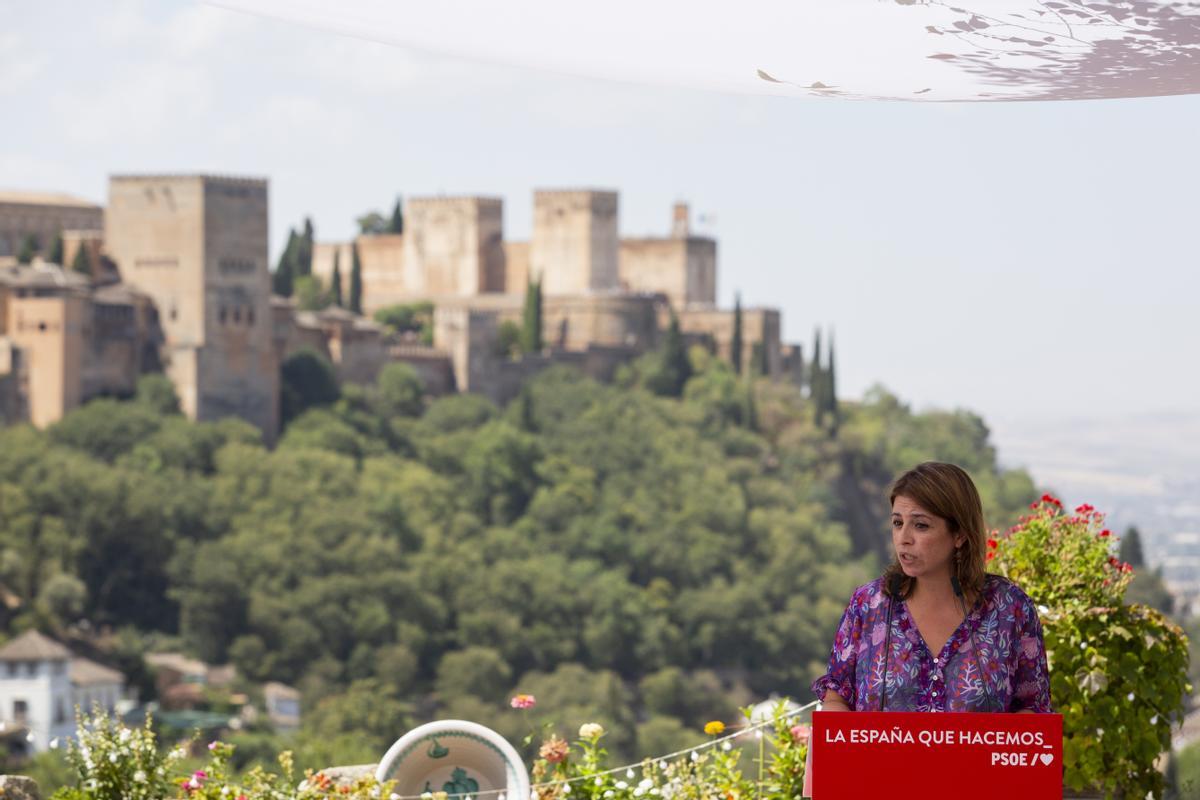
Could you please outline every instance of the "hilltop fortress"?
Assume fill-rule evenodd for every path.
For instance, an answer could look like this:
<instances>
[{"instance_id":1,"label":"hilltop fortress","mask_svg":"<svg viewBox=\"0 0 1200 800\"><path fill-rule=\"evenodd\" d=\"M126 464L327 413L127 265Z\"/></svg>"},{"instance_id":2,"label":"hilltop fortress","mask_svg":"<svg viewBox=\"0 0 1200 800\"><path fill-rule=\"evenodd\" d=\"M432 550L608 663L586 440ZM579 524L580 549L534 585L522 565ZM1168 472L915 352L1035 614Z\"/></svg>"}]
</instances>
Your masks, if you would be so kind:
<instances>
[{"instance_id":1,"label":"hilltop fortress","mask_svg":"<svg viewBox=\"0 0 1200 800\"><path fill-rule=\"evenodd\" d=\"M313 247L312 274L330 286L337 262L346 297L355 251L360 261L363 317L340 308L301 312L290 299L272 295L268 258L268 181L213 175L121 175L110 178L108 205L104 208L62 195L0 192L0 417L47 425L94 396L130 394L141 374L161 371L171 378L187 416L202 421L236 415L258 426L270 442L279 430L280 363L292 353L309 346L329 358L340 380L368 384L389 361L413 364L433 393L471 390L503 403L517 394L524 379L553 363L569 363L600 379L609 379L619 365L657 347L673 313L687 338L729 359L734 337L734 311L716 308L717 242L691 232L687 205L675 205L668 234L660 238L620 238L617 192L592 190L535 190L532 238L525 243L503 239L503 200L493 197L414 197L405 204L403 233L360 236L350 242L318 243ZM742 310L742 364L756 363L771 379L801 381L801 348L780 342L781 320L777 309L753 308ZM502 325L520 320L529 280L542 282L544 352L514 358L496 348ZM370 319L380 308L420 303L433 305L433 345L398 340ZM36 243L42 255L20 265L16 254ZM55 236L62 237L56 264L46 259Z\"/></svg>"}]
</instances>

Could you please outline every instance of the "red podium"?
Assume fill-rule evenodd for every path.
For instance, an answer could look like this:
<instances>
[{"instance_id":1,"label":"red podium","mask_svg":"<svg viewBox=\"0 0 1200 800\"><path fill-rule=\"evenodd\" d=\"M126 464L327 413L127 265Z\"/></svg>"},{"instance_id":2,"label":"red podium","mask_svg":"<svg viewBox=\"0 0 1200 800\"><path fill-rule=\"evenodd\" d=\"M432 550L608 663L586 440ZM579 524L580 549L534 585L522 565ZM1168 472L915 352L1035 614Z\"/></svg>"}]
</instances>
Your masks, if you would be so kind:
<instances>
[{"instance_id":1,"label":"red podium","mask_svg":"<svg viewBox=\"0 0 1200 800\"><path fill-rule=\"evenodd\" d=\"M1062 716L1057 714L914 713L902 712L825 712L813 713L810 774L813 800L851 800L857 798L884 798L898 800L961 797L973 800L1059 800L1062 796Z\"/></svg>"}]
</instances>

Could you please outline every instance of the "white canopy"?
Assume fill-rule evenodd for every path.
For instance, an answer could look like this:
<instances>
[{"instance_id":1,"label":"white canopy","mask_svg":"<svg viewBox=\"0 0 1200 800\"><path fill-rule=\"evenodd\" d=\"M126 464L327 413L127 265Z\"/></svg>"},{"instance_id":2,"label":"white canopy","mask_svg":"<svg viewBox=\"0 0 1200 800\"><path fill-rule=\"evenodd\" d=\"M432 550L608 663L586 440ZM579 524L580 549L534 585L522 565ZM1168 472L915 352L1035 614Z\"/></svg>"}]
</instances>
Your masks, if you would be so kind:
<instances>
[{"instance_id":1,"label":"white canopy","mask_svg":"<svg viewBox=\"0 0 1200 800\"><path fill-rule=\"evenodd\" d=\"M217 5L378 41L487 62L526 66L586 76L761 94L932 101L1058 100L1172 95L1200 92L1200 3L1098 0L960 0L956 4L931 0L608 0L433 0L209 0Z\"/></svg>"}]
</instances>

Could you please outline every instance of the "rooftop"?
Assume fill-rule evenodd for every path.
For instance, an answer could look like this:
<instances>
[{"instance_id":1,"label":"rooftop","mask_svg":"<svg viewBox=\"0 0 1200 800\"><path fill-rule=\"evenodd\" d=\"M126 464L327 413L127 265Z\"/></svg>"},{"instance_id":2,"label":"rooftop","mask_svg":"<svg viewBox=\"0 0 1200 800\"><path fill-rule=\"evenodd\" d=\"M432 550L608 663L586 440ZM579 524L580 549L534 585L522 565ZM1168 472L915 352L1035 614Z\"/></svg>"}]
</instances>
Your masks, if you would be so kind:
<instances>
[{"instance_id":1,"label":"rooftop","mask_svg":"<svg viewBox=\"0 0 1200 800\"><path fill-rule=\"evenodd\" d=\"M71 683L76 686L89 686L107 684L124 684L124 675L118 671L82 657L75 657L70 664L69 672Z\"/></svg>"},{"instance_id":2,"label":"rooftop","mask_svg":"<svg viewBox=\"0 0 1200 800\"><path fill-rule=\"evenodd\" d=\"M0 267L0 284L23 288L62 288L86 290L92 285L88 278L75 272L64 269L59 265L35 259L33 265L23 265L19 264Z\"/></svg>"},{"instance_id":3,"label":"rooftop","mask_svg":"<svg viewBox=\"0 0 1200 800\"><path fill-rule=\"evenodd\" d=\"M68 207L92 209L101 211L102 207L96 203L64 193L52 192L12 191L0 190L0 204L34 205Z\"/></svg>"},{"instance_id":4,"label":"rooftop","mask_svg":"<svg viewBox=\"0 0 1200 800\"><path fill-rule=\"evenodd\" d=\"M0 662L62 661L71 659L73 655L70 650L60 643L46 636L35 630L28 630L0 647Z\"/></svg>"}]
</instances>

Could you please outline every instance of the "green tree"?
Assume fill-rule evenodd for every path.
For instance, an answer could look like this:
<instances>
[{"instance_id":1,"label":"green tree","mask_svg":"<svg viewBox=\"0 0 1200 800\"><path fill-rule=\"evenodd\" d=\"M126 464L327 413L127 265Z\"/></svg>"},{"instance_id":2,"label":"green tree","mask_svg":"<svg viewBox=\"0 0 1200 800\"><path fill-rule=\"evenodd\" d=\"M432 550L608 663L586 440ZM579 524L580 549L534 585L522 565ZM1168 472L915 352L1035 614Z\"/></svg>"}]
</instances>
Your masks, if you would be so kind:
<instances>
[{"instance_id":1,"label":"green tree","mask_svg":"<svg viewBox=\"0 0 1200 800\"><path fill-rule=\"evenodd\" d=\"M312 275L312 269L315 241L315 232L311 218L305 217L302 234L298 238L296 254L293 268L295 277Z\"/></svg>"},{"instance_id":2,"label":"green tree","mask_svg":"<svg viewBox=\"0 0 1200 800\"><path fill-rule=\"evenodd\" d=\"M1120 541L1118 557L1135 569L1140 569L1146 566L1139 529L1135 526L1129 526Z\"/></svg>"},{"instance_id":3,"label":"green tree","mask_svg":"<svg viewBox=\"0 0 1200 800\"><path fill-rule=\"evenodd\" d=\"M294 292L296 300L296 305L299 310L314 311L329 307L333 301L331 294L323 285L320 279L316 276L301 276L294 281Z\"/></svg>"},{"instance_id":4,"label":"green tree","mask_svg":"<svg viewBox=\"0 0 1200 800\"><path fill-rule=\"evenodd\" d=\"M395 202L390 219L388 232L395 234L402 234L404 231L404 221L402 209L401 198L398 196Z\"/></svg>"},{"instance_id":5,"label":"green tree","mask_svg":"<svg viewBox=\"0 0 1200 800\"><path fill-rule=\"evenodd\" d=\"M836 392L836 368L833 337L831 333L828 348L828 367L822 382L822 387L824 395L823 402L825 413L829 415L831 432L836 435L840 421L840 412Z\"/></svg>"},{"instance_id":6,"label":"green tree","mask_svg":"<svg viewBox=\"0 0 1200 800\"><path fill-rule=\"evenodd\" d=\"M340 392L333 367L324 357L310 348L304 348L286 358L281 366L281 421L285 425L309 408L330 405L339 398Z\"/></svg>"},{"instance_id":7,"label":"green tree","mask_svg":"<svg viewBox=\"0 0 1200 800\"><path fill-rule=\"evenodd\" d=\"M378 406L380 413L386 416L402 416L415 417L420 415L424 409L425 389L424 383L417 371L409 364L399 363L389 363L382 369L377 380L378 398Z\"/></svg>"},{"instance_id":8,"label":"green tree","mask_svg":"<svg viewBox=\"0 0 1200 800\"><path fill-rule=\"evenodd\" d=\"M518 356L522 351L521 341L523 337L522 328L516 323L511 320L504 320L498 325L493 350L494 355L499 358L512 358Z\"/></svg>"},{"instance_id":9,"label":"green tree","mask_svg":"<svg viewBox=\"0 0 1200 800\"><path fill-rule=\"evenodd\" d=\"M735 374L743 375L743 351L744 347L743 330L743 314L740 293L735 294L734 325L731 343L731 361Z\"/></svg>"},{"instance_id":10,"label":"green tree","mask_svg":"<svg viewBox=\"0 0 1200 800\"><path fill-rule=\"evenodd\" d=\"M180 404L174 385L169 378L161 374L150 374L139 377L136 388L136 398L138 402L150 408L160 415L176 415L180 413Z\"/></svg>"},{"instance_id":11,"label":"green tree","mask_svg":"<svg viewBox=\"0 0 1200 800\"><path fill-rule=\"evenodd\" d=\"M825 396L824 381L825 374L821 362L821 340L820 329L816 328L814 332L813 359L810 366L809 381L809 395L813 402L815 418L818 425L822 425L824 414L824 400Z\"/></svg>"},{"instance_id":12,"label":"green tree","mask_svg":"<svg viewBox=\"0 0 1200 800\"><path fill-rule=\"evenodd\" d=\"M297 262L299 243L299 238L293 229L289 229L288 239L272 277L272 289L275 294L286 297L292 296L295 280L298 276L297 271Z\"/></svg>"},{"instance_id":13,"label":"green tree","mask_svg":"<svg viewBox=\"0 0 1200 800\"><path fill-rule=\"evenodd\" d=\"M92 272L90 260L88 256L87 248L85 244L81 242L76 251L72 260L71 269L75 272L90 278L92 277Z\"/></svg>"},{"instance_id":14,"label":"green tree","mask_svg":"<svg viewBox=\"0 0 1200 800\"><path fill-rule=\"evenodd\" d=\"M339 307L343 307L342 278L339 260L339 253L335 251L333 268L331 280L332 305Z\"/></svg>"},{"instance_id":15,"label":"green tree","mask_svg":"<svg viewBox=\"0 0 1200 800\"><path fill-rule=\"evenodd\" d=\"M540 278L536 280L529 280L523 309L520 345L522 352L529 354L541 353L544 348L543 333L544 320L543 315L542 283Z\"/></svg>"},{"instance_id":16,"label":"green tree","mask_svg":"<svg viewBox=\"0 0 1200 800\"><path fill-rule=\"evenodd\" d=\"M394 333L417 333L422 344L433 345L433 304L428 301L410 304L397 304L378 309L374 314L375 321L386 327Z\"/></svg>"},{"instance_id":17,"label":"green tree","mask_svg":"<svg viewBox=\"0 0 1200 800\"><path fill-rule=\"evenodd\" d=\"M362 294L363 290L362 273L362 268L359 250L356 241L352 246L352 264L350 276L349 299L349 310L357 314L362 314Z\"/></svg>"},{"instance_id":18,"label":"green tree","mask_svg":"<svg viewBox=\"0 0 1200 800\"><path fill-rule=\"evenodd\" d=\"M37 235L32 233L25 236L18 251L17 258L18 263L28 265L38 253L40 249L40 243Z\"/></svg>"},{"instance_id":19,"label":"green tree","mask_svg":"<svg viewBox=\"0 0 1200 800\"><path fill-rule=\"evenodd\" d=\"M48 251L46 255L46 260L54 264L62 266L64 259L64 243L61 229L55 233ZM82 241L79 247L83 247Z\"/></svg>"},{"instance_id":20,"label":"green tree","mask_svg":"<svg viewBox=\"0 0 1200 800\"><path fill-rule=\"evenodd\" d=\"M388 233L390 221L377 211L373 210L357 218L356 221L359 227L361 235L367 236Z\"/></svg>"},{"instance_id":21,"label":"green tree","mask_svg":"<svg viewBox=\"0 0 1200 800\"><path fill-rule=\"evenodd\" d=\"M444 700L457 695L470 695L486 701L500 702L511 685L512 678L511 669L501 655L490 647L469 646L461 650L446 653L437 668L436 690Z\"/></svg>"},{"instance_id":22,"label":"green tree","mask_svg":"<svg viewBox=\"0 0 1200 800\"><path fill-rule=\"evenodd\" d=\"M692 367L680 328L677 316L672 312L663 347L659 355L658 367L647 382L648 388L656 394L671 397L679 397L692 374Z\"/></svg>"}]
</instances>

